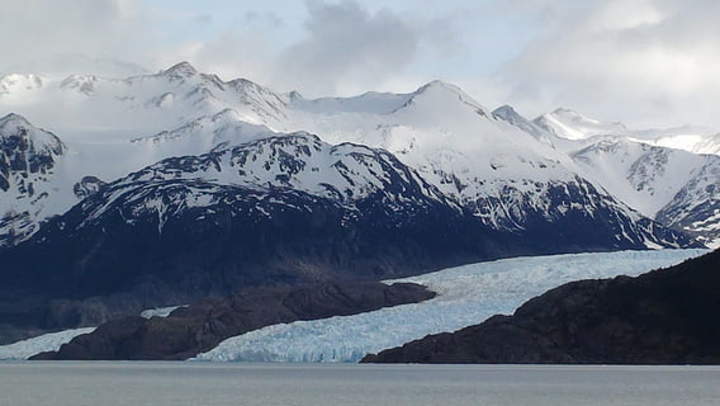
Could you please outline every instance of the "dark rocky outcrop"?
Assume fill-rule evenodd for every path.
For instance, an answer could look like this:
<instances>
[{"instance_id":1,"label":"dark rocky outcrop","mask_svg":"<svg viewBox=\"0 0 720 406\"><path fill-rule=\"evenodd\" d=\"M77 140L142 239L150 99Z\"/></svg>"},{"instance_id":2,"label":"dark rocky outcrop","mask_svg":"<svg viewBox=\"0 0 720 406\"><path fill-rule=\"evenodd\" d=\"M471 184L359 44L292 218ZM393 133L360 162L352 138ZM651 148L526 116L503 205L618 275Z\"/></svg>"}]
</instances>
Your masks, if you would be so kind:
<instances>
[{"instance_id":1,"label":"dark rocky outcrop","mask_svg":"<svg viewBox=\"0 0 720 406\"><path fill-rule=\"evenodd\" d=\"M720 364L720 326L717 322L717 316L720 312L720 250L668 269L654 271L636 278L620 277L608 280L588 280L566 284L529 301L519 308L513 316L495 316L481 324L450 333L434 335L365 358L362 362L393 363L490 363L687 364Z\"/></svg>"},{"instance_id":2,"label":"dark rocky outcrop","mask_svg":"<svg viewBox=\"0 0 720 406\"><path fill-rule=\"evenodd\" d=\"M91 195L99 192L103 190L108 184L95 176L85 176L78 182L73 186L73 192L78 199L83 199Z\"/></svg>"},{"instance_id":3,"label":"dark rocky outcrop","mask_svg":"<svg viewBox=\"0 0 720 406\"><path fill-rule=\"evenodd\" d=\"M182 360L211 349L224 339L269 325L300 320L308 320L360 313L403 304L418 302L432 298L436 295L422 286L413 284L395 284L390 286L377 282L334 283L286 287L248 289L228 298L204 300L187 308L179 308L166 318L155 317L148 319L140 317L130 317L114 320L102 325L93 333L77 337L67 344L63 345L59 351L39 354L33 359L54 360Z\"/></svg>"}]
</instances>

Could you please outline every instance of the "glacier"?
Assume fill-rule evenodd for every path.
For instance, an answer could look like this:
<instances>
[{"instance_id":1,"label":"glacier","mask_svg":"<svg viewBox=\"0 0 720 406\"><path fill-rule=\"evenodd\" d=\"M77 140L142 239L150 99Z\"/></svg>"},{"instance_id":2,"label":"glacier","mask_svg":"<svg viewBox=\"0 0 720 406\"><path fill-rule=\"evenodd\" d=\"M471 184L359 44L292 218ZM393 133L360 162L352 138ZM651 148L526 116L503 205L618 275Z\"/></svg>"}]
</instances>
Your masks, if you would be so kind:
<instances>
[{"instance_id":1,"label":"glacier","mask_svg":"<svg viewBox=\"0 0 720 406\"><path fill-rule=\"evenodd\" d=\"M54 333L50 333L31 338L6 345L0 346L0 360L25 360L36 354L49 351L57 351L62 345L67 343L77 336L90 333L94 331L96 327L89 327L62 331Z\"/></svg>"},{"instance_id":2,"label":"glacier","mask_svg":"<svg viewBox=\"0 0 720 406\"><path fill-rule=\"evenodd\" d=\"M409 282L423 284L439 294L431 301L394 307L356 315L273 325L225 340L213 349L192 359L196 361L295 362L358 362L364 355L404 344L431 334L453 331L479 323L496 314L510 314L525 301L561 284L581 279L609 278L621 275L635 276L658 268L667 267L708 252L705 250L661 250L657 251L626 251L603 253L590 253L514 258L455 267L424 275L384 282Z\"/></svg>"}]
</instances>

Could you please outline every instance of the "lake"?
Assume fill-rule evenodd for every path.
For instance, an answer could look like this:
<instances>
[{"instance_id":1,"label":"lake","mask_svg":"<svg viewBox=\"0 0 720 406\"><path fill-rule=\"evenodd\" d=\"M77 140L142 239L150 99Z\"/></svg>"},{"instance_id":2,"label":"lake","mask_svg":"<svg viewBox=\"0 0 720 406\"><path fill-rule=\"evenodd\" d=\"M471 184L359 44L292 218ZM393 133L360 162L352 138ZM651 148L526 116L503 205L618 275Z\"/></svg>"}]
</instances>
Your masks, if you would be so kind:
<instances>
[{"instance_id":1,"label":"lake","mask_svg":"<svg viewBox=\"0 0 720 406\"><path fill-rule=\"evenodd\" d=\"M393 405L531 405L535 406L584 405L718 405L720 401L720 367L628 367L606 366L445 366L329 364L285 364L121 362L0 362L0 406L48 405L59 406L140 406L299 405Z\"/></svg>"}]
</instances>

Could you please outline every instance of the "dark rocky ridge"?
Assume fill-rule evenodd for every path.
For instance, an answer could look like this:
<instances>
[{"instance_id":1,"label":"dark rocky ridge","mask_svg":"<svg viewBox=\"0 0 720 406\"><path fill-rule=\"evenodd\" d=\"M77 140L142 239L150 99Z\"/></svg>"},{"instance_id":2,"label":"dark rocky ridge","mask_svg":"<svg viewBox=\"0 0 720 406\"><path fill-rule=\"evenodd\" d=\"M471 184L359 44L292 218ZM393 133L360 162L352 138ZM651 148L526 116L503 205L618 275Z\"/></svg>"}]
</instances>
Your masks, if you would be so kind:
<instances>
[{"instance_id":1,"label":"dark rocky ridge","mask_svg":"<svg viewBox=\"0 0 720 406\"><path fill-rule=\"evenodd\" d=\"M130 317L114 320L102 325L93 333L77 337L56 352L38 354L32 359L53 360L183 360L213 348L224 339L266 326L300 320L308 320L355 314L408 303L413 303L433 298L435 294L422 286L413 284L395 284L390 286L377 282L335 283L286 287L248 289L228 298L204 300L189 307L176 309L168 318L153 317L149 319Z\"/></svg>"},{"instance_id":2,"label":"dark rocky ridge","mask_svg":"<svg viewBox=\"0 0 720 406\"><path fill-rule=\"evenodd\" d=\"M715 317L720 311L720 250L668 269L654 271L635 278L621 277L608 280L586 280L563 285L527 302L517 310L513 316L494 316L483 323L454 332L428 336L400 347L365 357L363 362L388 363L552 363L575 364L720 364L720 328Z\"/></svg>"}]
</instances>

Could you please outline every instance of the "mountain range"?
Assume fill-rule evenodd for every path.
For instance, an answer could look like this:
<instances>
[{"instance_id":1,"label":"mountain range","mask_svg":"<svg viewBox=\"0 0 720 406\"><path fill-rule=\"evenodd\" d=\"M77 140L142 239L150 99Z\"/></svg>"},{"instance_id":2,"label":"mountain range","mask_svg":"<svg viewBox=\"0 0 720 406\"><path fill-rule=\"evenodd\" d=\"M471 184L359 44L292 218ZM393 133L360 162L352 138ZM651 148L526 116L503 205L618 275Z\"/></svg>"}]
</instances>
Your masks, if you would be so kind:
<instances>
[{"instance_id":1,"label":"mountain range","mask_svg":"<svg viewBox=\"0 0 720 406\"><path fill-rule=\"evenodd\" d=\"M118 79L80 74L57 80L30 73L0 76L0 262L7 286L0 288L0 312L9 323L0 339L21 336L26 332L96 324L117 314L229 293L241 287L266 284L287 284L342 278L378 279L414 274L458 264L513 255L627 249L685 248L719 244L720 234L720 137L705 129L632 130L619 123L603 123L562 108L529 121L507 105L491 111L454 85L435 80L407 94L369 92L355 97L307 99L297 92L279 93L245 79L226 80L183 62L161 72Z\"/></svg>"}]
</instances>

